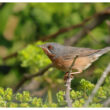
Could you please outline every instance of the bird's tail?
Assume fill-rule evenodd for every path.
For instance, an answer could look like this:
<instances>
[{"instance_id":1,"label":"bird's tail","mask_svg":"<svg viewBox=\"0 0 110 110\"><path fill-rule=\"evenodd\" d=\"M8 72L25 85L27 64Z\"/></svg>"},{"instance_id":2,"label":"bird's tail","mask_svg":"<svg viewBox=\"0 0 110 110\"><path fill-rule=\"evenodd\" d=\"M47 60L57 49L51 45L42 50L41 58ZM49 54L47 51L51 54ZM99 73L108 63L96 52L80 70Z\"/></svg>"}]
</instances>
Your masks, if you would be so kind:
<instances>
[{"instance_id":1,"label":"bird's tail","mask_svg":"<svg viewBox=\"0 0 110 110\"><path fill-rule=\"evenodd\" d=\"M97 58L110 51L110 47L105 47L107 48L104 48L100 50L94 54Z\"/></svg>"}]
</instances>

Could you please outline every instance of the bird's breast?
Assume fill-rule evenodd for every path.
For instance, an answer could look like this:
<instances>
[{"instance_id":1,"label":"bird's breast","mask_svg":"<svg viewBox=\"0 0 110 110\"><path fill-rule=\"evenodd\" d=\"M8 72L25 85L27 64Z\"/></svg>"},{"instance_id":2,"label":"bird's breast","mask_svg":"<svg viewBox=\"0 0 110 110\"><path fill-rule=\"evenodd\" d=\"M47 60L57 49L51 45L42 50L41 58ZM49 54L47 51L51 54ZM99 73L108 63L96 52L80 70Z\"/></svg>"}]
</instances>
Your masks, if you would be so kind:
<instances>
[{"instance_id":1,"label":"bird's breast","mask_svg":"<svg viewBox=\"0 0 110 110\"><path fill-rule=\"evenodd\" d=\"M64 71L64 72L68 71L74 59L72 59L64 60L63 57L60 57L56 58L52 57L49 59L51 59L55 67L59 68L59 69ZM75 59L75 62L72 68L73 72L75 70L84 70L88 68L91 64L92 63L90 58L86 56L87 57L77 57L79 58Z\"/></svg>"},{"instance_id":2,"label":"bird's breast","mask_svg":"<svg viewBox=\"0 0 110 110\"><path fill-rule=\"evenodd\" d=\"M56 58L54 57L50 57L50 58L52 61L55 67L63 71L68 71L70 64L71 66L72 60L64 60L61 56Z\"/></svg>"}]
</instances>

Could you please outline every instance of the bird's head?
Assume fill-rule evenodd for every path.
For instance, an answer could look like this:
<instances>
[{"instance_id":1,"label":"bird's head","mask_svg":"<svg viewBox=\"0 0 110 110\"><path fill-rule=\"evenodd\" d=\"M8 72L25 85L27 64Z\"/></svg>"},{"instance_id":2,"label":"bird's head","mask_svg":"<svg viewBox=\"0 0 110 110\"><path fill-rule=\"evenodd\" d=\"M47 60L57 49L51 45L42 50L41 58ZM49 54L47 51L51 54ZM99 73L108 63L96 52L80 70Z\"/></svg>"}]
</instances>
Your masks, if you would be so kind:
<instances>
[{"instance_id":1,"label":"bird's head","mask_svg":"<svg viewBox=\"0 0 110 110\"><path fill-rule=\"evenodd\" d=\"M56 56L60 54L58 53L60 53L62 49L62 45L55 43L45 43L47 44L39 45L39 47L41 47L48 56Z\"/></svg>"}]
</instances>

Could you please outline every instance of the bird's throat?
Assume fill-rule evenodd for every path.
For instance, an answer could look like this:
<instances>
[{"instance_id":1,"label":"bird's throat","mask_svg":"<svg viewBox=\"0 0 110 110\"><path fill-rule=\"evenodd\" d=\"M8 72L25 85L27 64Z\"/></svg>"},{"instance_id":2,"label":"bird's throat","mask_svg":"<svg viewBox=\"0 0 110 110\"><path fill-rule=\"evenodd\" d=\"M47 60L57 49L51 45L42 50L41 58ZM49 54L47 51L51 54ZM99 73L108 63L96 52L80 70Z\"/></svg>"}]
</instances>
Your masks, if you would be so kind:
<instances>
[{"instance_id":1,"label":"bird's throat","mask_svg":"<svg viewBox=\"0 0 110 110\"><path fill-rule=\"evenodd\" d=\"M50 59L55 56L55 55L50 52L47 48L43 48L43 50Z\"/></svg>"}]
</instances>

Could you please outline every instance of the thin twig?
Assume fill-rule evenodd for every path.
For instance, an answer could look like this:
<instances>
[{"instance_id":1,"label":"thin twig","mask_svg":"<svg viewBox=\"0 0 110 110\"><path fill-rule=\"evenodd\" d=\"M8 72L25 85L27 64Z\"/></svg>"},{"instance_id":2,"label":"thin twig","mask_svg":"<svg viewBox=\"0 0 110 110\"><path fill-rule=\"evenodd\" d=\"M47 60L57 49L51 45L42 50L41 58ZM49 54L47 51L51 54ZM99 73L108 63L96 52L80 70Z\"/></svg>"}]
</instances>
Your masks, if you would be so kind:
<instances>
[{"instance_id":1,"label":"thin twig","mask_svg":"<svg viewBox=\"0 0 110 110\"><path fill-rule=\"evenodd\" d=\"M92 101L95 95L100 87L104 81L106 77L110 71L110 62L107 67L98 81L96 85L91 94L86 102L85 101L84 107L88 107L88 106Z\"/></svg>"},{"instance_id":2,"label":"thin twig","mask_svg":"<svg viewBox=\"0 0 110 110\"><path fill-rule=\"evenodd\" d=\"M60 29L56 32L50 35L42 37L41 38L40 40L44 41L48 41L50 39L55 38L59 35L63 33L65 33L74 29L82 27L90 20L94 17L92 16L89 17L85 19L80 23L75 25L73 25L69 27L67 27Z\"/></svg>"},{"instance_id":3,"label":"thin twig","mask_svg":"<svg viewBox=\"0 0 110 110\"><path fill-rule=\"evenodd\" d=\"M15 57L19 54L16 52L14 53L13 53L9 55L2 58L3 60L4 61L11 58Z\"/></svg>"},{"instance_id":4,"label":"thin twig","mask_svg":"<svg viewBox=\"0 0 110 110\"><path fill-rule=\"evenodd\" d=\"M110 96L103 104L104 107L108 107L110 104Z\"/></svg>"},{"instance_id":5,"label":"thin twig","mask_svg":"<svg viewBox=\"0 0 110 110\"><path fill-rule=\"evenodd\" d=\"M97 27L98 26L104 22L102 21L104 21L108 18L110 17L110 8L108 8L103 11L99 13L95 13L97 14L93 15L94 17L91 21L91 22L87 24L75 35L71 37L66 39L65 42L66 45L71 45L75 44L89 33L87 32L90 31Z\"/></svg>"},{"instance_id":6,"label":"thin twig","mask_svg":"<svg viewBox=\"0 0 110 110\"><path fill-rule=\"evenodd\" d=\"M48 69L54 65L51 64L47 66L38 72L34 74L30 75L29 74L25 74L21 81L15 86L14 91L15 93L26 81L30 80L35 77L42 76L47 70L48 72Z\"/></svg>"},{"instance_id":7,"label":"thin twig","mask_svg":"<svg viewBox=\"0 0 110 110\"><path fill-rule=\"evenodd\" d=\"M93 15L85 19L80 23L75 25L72 25L72 26L60 29L56 32L53 34L47 36L41 37L41 39L39 40L46 41L47 41L52 38L56 38L57 36L61 34L72 30L76 28L82 27L86 25L85 24L89 21L94 18L95 19L93 22L91 24L93 23L94 26L94 22L95 24L99 25L100 24L102 23L100 21L103 21L103 18L102 20L99 20L101 16L102 17L104 18L104 16L110 14L110 10L109 6L106 10L96 13ZM92 25L89 26L90 28L91 30ZM98 24L97 17L99 21L99 24ZM95 21L95 20L96 20L96 24ZM87 27L88 29L88 25ZM106 19L106 18L105 17L105 19ZM94 28L95 27L93 27L93 28ZM84 27L84 28L85 28L85 27Z\"/></svg>"},{"instance_id":8,"label":"thin twig","mask_svg":"<svg viewBox=\"0 0 110 110\"><path fill-rule=\"evenodd\" d=\"M71 77L72 68L76 60L76 58L79 56L76 56L73 60L73 61L70 67L68 72L68 76L66 82L66 91L65 96L68 107L72 107L72 101L70 97L71 83L71 82L73 78L74 77Z\"/></svg>"}]
</instances>

